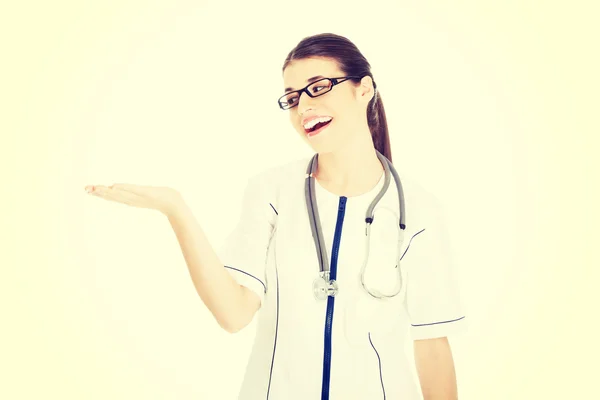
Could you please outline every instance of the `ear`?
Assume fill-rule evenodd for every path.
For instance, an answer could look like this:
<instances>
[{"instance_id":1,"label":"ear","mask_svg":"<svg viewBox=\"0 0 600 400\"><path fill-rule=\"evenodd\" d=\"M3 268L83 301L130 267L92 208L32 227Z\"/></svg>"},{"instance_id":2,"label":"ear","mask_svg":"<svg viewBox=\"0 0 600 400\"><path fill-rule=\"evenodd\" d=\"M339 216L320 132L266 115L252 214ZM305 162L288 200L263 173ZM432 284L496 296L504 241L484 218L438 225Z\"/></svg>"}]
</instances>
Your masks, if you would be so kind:
<instances>
[{"instance_id":1,"label":"ear","mask_svg":"<svg viewBox=\"0 0 600 400\"><path fill-rule=\"evenodd\" d=\"M359 88L359 92L360 98L365 102L363 103L368 104L371 100L375 94L375 92L372 78L369 76L364 76L361 81L361 84Z\"/></svg>"}]
</instances>

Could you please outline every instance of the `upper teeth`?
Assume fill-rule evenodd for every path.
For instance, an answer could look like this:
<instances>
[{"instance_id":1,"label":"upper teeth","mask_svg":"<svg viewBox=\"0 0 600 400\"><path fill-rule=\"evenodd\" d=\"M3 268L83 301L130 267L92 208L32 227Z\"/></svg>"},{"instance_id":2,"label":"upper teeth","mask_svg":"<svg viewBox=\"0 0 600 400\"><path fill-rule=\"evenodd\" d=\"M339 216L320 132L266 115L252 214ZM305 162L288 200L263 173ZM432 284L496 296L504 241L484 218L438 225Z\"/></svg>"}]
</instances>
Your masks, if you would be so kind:
<instances>
[{"instance_id":1,"label":"upper teeth","mask_svg":"<svg viewBox=\"0 0 600 400\"><path fill-rule=\"evenodd\" d=\"M320 118L316 118L306 123L304 126L305 129L310 129L314 127L317 123L322 122L327 122L331 120L333 118L329 117L318 117Z\"/></svg>"}]
</instances>

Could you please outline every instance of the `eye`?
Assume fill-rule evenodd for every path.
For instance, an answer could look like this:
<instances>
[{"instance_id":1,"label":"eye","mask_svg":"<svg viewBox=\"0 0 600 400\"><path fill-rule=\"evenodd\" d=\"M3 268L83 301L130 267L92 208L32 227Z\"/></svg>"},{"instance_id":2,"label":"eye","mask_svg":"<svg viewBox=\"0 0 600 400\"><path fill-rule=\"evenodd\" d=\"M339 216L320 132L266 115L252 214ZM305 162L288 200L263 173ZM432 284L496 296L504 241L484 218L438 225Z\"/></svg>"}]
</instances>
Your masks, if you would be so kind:
<instances>
[{"instance_id":1,"label":"eye","mask_svg":"<svg viewBox=\"0 0 600 400\"><path fill-rule=\"evenodd\" d=\"M286 101L289 106L293 106L297 100L298 98L297 94L293 95L292 95L286 98Z\"/></svg>"}]
</instances>

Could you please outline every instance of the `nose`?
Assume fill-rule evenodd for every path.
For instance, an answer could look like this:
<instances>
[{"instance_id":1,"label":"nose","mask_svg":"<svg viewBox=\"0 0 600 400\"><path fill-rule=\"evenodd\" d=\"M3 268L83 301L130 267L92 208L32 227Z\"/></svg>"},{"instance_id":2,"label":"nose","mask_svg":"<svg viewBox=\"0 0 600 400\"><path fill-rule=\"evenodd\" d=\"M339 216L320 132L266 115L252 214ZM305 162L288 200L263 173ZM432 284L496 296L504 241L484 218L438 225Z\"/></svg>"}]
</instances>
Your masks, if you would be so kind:
<instances>
[{"instance_id":1,"label":"nose","mask_svg":"<svg viewBox=\"0 0 600 400\"><path fill-rule=\"evenodd\" d=\"M301 116L305 114L307 110L307 109L311 109L315 108L312 105L314 104L315 98L310 97L306 92L301 92L298 101L297 109L299 115Z\"/></svg>"}]
</instances>

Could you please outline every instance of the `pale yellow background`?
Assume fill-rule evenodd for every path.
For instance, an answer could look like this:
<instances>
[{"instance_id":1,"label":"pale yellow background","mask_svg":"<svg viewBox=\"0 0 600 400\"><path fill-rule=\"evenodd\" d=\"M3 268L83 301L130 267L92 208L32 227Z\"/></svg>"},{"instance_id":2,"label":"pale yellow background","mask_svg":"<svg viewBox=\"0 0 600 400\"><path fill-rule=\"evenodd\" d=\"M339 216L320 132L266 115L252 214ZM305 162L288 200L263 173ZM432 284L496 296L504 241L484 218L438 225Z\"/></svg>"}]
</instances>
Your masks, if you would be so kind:
<instances>
[{"instance_id":1,"label":"pale yellow background","mask_svg":"<svg viewBox=\"0 0 600 400\"><path fill-rule=\"evenodd\" d=\"M509 1L312 1L292 2L270 1L224 3L192 1L122 1L4 2L0 9L1 257L0 399L235 399L252 341L253 327L235 336L222 332L196 294L172 230L162 214L93 198L84 192L84 185L122 182L171 186L181 191L214 244L219 245L238 219L241 192L248 177L264 168L310 154L275 103L282 90L281 66L287 53L303 36L330 31L353 39L371 63L388 117L395 166L439 194L449 219L469 322L469 332L452 340L462 400L599 398L598 379L598 190L599 78L597 8L595 2Z\"/></svg>"}]
</instances>

